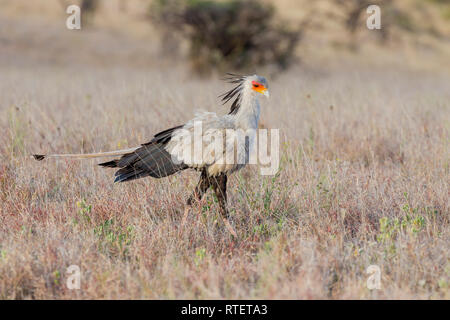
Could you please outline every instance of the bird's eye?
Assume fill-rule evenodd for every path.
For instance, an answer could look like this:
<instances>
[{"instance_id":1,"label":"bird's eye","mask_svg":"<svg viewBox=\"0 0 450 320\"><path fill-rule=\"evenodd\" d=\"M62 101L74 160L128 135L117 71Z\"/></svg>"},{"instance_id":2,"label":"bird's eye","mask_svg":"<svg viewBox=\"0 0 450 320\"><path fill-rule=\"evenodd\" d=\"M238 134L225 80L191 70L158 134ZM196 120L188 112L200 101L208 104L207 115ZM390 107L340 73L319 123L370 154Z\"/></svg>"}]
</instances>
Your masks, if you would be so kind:
<instances>
[{"instance_id":1,"label":"bird's eye","mask_svg":"<svg viewBox=\"0 0 450 320\"><path fill-rule=\"evenodd\" d=\"M258 88L259 86L259 84L253 84L253 87Z\"/></svg>"}]
</instances>

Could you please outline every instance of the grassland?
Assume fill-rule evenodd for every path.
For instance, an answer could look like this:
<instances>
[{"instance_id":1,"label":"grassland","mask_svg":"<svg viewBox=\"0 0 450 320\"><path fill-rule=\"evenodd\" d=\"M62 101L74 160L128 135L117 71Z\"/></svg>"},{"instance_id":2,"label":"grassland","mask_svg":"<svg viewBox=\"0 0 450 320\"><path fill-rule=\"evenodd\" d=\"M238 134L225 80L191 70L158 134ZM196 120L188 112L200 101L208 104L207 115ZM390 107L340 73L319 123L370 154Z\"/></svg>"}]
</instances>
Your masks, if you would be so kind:
<instances>
[{"instance_id":1,"label":"grassland","mask_svg":"<svg viewBox=\"0 0 450 320\"><path fill-rule=\"evenodd\" d=\"M113 171L97 167L95 161L47 161L39 163L30 158L31 153L47 152L70 153L114 150L146 142L158 131L189 120L197 108L226 113L226 107L219 106L217 96L224 91L224 85L215 77L205 79L195 78L181 62L169 63L139 41L97 30L88 30L83 36L70 34L51 23L30 20L18 22L10 17L3 17L0 39L4 39L4 49L0 54L0 299L174 299L239 298L294 299L449 299L449 167L450 75L448 70L415 61L416 68L373 56L372 64L335 57L334 63L296 66L281 75L268 75L271 91L271 100L262 101L262 124L268 128L280 128L282 138L281 165L277 176L260 176L256 167L248 167L231 177L229 184L229 204L238 239L232 238L217 217L217 205L211 193L193 209L185 226L181 228L184 204L197 179L197 172L185 172L162 180L144 179L124 184L113 184ZM81 290L68 290L66 268L74 264L81 267ZM381 270L381 290L369 290L366 285L368 265L378 265Z\"/></svg>"}]
</instances>

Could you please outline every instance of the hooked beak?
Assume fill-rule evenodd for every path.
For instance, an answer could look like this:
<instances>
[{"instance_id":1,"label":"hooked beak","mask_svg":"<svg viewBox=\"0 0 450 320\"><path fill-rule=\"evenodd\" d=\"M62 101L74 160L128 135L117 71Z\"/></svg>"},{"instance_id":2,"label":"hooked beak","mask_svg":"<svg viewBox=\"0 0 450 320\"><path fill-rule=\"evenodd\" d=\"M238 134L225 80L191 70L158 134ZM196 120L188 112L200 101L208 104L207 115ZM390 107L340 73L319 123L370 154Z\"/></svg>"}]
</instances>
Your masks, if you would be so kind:
<instances>
[{"instance_id":1,"label":"hooked beak","mask_svg":"<svg viewBox=\"0 0 450 320\"><path fill-rule=\"evenodd\" d=\"M269 90L267 89L265 89L263 93L265 97L269 98L270 96Z\"/></svg>"}]
</instances>

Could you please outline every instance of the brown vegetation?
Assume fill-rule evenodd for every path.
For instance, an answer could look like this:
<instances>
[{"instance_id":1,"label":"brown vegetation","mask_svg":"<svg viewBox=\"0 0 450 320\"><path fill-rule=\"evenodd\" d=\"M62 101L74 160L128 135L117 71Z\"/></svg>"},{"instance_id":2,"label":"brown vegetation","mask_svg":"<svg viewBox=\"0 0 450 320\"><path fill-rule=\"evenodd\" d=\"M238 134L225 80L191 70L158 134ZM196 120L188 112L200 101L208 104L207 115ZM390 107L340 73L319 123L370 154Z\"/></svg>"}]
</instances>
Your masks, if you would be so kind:
<instances>
[{"instance_id":1,"label":"brown vegetation","mask_svg":"<svg viewBox=\"0 0 450 320\"><path fill-rule=\"evenodd\" d=\"M272 177L260 176L256 167L249 167L232 176L229 183L229 205L238 239L233 239L218 219L215 200L211 193L194 208L184 228L180 228L185 202L199 174L186 172L163 180L146 179L124 184L112 184L113 172L96 166L96 161L33 161L31 153L104 151L134 146L149 140L154 133L190 119L197 108L226 113L216 97L226 89L218 79L195 79L182 63L169 63L134 38L95 29L78 33L60 29L64 23L16 18L10 13L0 18L0 68L0 299L141 298L162 299L187 298L388 299L449 299L449 168L450 74L440 62L439 49L431 52L366 51L363 59L327 48L275 78L268 76L272 98L262 103L262 120L266 128L281 128L282 141L280 173ZM68 290L66 268L74 264L81 267L81 290ZM366 268L374 264L381 268L381 290L368 290ZM328 52L330 58L318 62Z\"/></svg>"}]
</instances>

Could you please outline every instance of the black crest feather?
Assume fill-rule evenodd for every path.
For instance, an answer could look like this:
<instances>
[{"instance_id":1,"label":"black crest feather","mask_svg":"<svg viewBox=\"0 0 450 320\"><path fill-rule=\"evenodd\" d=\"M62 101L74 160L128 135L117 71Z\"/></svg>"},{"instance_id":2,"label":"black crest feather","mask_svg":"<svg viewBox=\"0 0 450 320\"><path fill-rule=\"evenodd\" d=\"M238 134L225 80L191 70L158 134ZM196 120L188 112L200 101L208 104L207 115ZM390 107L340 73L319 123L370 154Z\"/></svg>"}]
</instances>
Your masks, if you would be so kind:
<instances>
[{"instance_id":1,"label":"black crest feather","mask_svg":"<svg viewBox=\"0 0 450 320\"><path fill-rule=\"evenodd\" d=\"M229 114L236 114L240 107L243 85L244 80L245 82L245 77L246 76L229 73L227 73L225 78L222 79L226 81L226 82L234 84L237 84L234 88L226 92L219 96L223 102L223 104L225 104L235 97L234 101L232 103L231 108Z\"/></svg>"}]
</instances>

